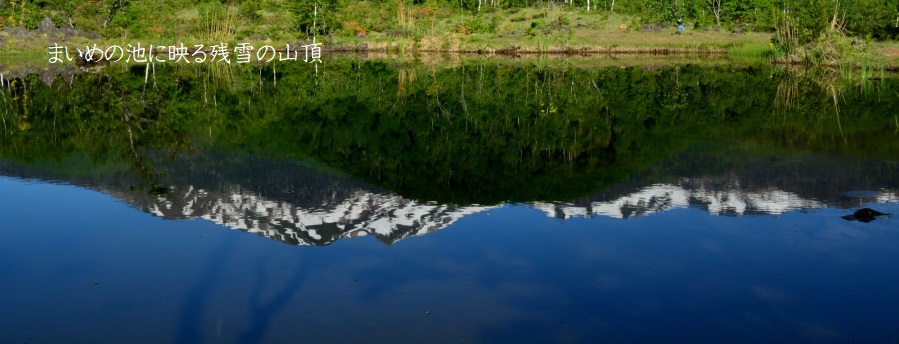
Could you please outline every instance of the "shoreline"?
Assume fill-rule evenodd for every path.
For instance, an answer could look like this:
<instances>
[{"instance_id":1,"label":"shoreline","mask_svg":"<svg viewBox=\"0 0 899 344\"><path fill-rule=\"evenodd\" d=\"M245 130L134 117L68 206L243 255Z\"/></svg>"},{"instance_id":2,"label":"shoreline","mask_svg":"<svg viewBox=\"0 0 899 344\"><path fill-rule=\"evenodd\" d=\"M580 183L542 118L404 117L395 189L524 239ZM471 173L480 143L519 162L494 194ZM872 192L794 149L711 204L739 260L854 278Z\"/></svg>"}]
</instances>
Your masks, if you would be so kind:
<instances>
[{"instance_id":1,"label":"shoreline","mask_svg":"<svg viewBox=\"0 0 899 344\"><path fill-rule=\"evenodd\" d=\"M794 59L786 60L767 56L769 51L764 51L761 55L757 54L743 55L735 48L729 49L721 47L706 46L696 47L644 46L639 45L627 46L590 45L574 46L550 46L539 48L518 45L473 47L462 47L443 49L428 47L420 47L401 41L384 42L340 43L331 45L322 42L321 52L342 54L351 53L365 54L370 53L379 53L405 55L410 54L454 54L496 56L539 55L579 56L588 57L627 57L631 58L675 56L680 57L718 57L756 60L778 65L800 65L835 68L851 66L854 70L872 65L890 71L899 71L899 58L883 53L873 53L861 58L856 57L843 59L846 64L838 63L813 64ZM48 49L53 43L47 41L31 40L28 47L21 47L16 51L0 51L0 63L10 60L40 56L42 60L50 57ZM292 49L308 42L261 42L245 41L258 46L269 46L278 47L273 52L280 53L286 52L285 45L290 44ZM60 45L72 48L97 44L98 47L123 46L120 42L111 41L97 41L67 42L72 44ZM169 52L166 45L153 50L154 53L164 54ZM206 53L212 52L209 46L199 49ZM198 49L187 51L192 54ZM879 48L885 50L894 48ZM70 51L70 56L75 54Z\"/></svg>"},{"instance_id":2,"label":"shoreline","mask_svg":"<svg viewBox=\"0 0 899 344\"><path fill-rule=\"evenodd\" d=\"M522 39L510 42L498 42L502 37L488 37L484 35L426 37L417 41L395 37L389 40L382 40L385 36L366 38L326 38L320 42L322 53L369 55L376 54L403 56L412 55L463 55L508 57L513 59L525 56L575 56L587 59L626 59L639 65L645 65L639 60L672 57L680 58L674 64L702 63L704 58L710 58L729 60L735 63L754 62L776 65L855 70L864 69L875 69L890 72L899 72L899 58L895 55L899 50L895 45L878 44L861 55L843 59L837 63L812 64L799 60L786 60L773 57L771 47L755 41L734 41L728 46L677 41L669 38L682 36L662 34L655 36L670 39L649 45L557 44L535 45L534 39ZM30 30L15 29L27 39L27 44L15 46L16 50L0 51L0 66L12 64L30 64L39 61L55 66L77 65L86 68L118 61L113 59L99 63L84 63L74 58L75 52L70 51L71 60L60 63L47 63L50 57L49 46L60 43L50 41L69 28ZM277 54L286 52L285 45L290 44L292 52L297 52L302 62L303 49L298 47L313 41L281 41L250 39L242 40L232 39L227 42L232 61L235 54L233 50L239 43L247 43L256 47L281 47L270 51ZM98 49L113 46L125 47L129 44L117 39L96 39L84 35L63 38L61 46L72 48L97 45ZM169 52L168 45L160 45L153 49L154 54L165 54ZM161 38L133 39L138 43L166 41ZM211 45L203 48L187 50L190 55L200 50L207 54L211 52ZM0 30L0 42L10 39L9 30ZM654 34L645 32L632 32L632 36L645 36ZM649 64L670 64L663 61L643 61ZM255 60L248 63L266 63L278 60L274 59L269 61Z\"/></svg>"}]
</instances>

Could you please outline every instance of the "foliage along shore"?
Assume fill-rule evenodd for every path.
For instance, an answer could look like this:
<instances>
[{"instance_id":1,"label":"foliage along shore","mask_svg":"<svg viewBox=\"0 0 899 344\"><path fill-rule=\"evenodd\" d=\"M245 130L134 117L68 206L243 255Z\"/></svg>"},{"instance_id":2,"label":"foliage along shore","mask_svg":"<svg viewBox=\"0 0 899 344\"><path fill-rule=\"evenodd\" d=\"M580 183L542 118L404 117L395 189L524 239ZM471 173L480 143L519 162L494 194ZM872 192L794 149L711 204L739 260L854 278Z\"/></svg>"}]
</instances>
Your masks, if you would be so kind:
<instances>
[{"instance_id":1,"label":"foliage along shore","mask_svg":"<svg viewBox=\"0 0 899 344\"><path fill-rule=\"evenodd\" d=\"M572 35L573 39L553 41L511 36L478 34L466 35L454 34L416 39L373 34L365 37L342 37L326 36L320 40L323 51L333 52L384 53L402 54L409 53L450 53L500 55L552 54L590 56L613 56L630 58L656 56L684 56L689 57L722 56L740 59L771 60L777 63L802 64L801 60L794 61L773 59L775 51L771 42L772 34L749 32L740 34L707 30L679 33L654 26L637 30L618 29L614 30L576 29ZM152 44L158 47L166 47L176 41L188 44L196 43L214 44L207 39L169 40L165 38L105 39L94 33L85 32L65 26L55 27L51 22L35 30L27 30L20 28L0 30L0 57L7 62L19 60L47 60L49 46L55 44L75 49L95 45L102 47L140 43L147 47ZM865 52L847 57L848 64L856 67L875 66L889 70L899 70L899 45L892 42L873 42L859 48ZM234 37L223 40L232 47L241 41L255 46L270 45L282 50L287 43L294 47L312 42L312 40L277 40L265 36ZM157 52L165 52L167 48L160 48ZM838 68L845 63L831 65Z\"/></svg>"},{"instance_id":2,"label":"foliage along shore","mask_svg":"<svg viewBox=\"0 0 899 344\"><path fill-rule=\"evenodd\" d=\"M888 78L878 82L821 69L790 70L780 66L689 65L666 68L621 68L615 65L591 68L512 66L471 60L447 69L385 61L335 59L319 70L301 63L243 64L220 70L221 64L157 65L149 85L144 80L146 65L118 65L103 71L43 79L33 74L0 88L0 159L41 166L68 166L83 171L125 168L144 180L148 190L158 189L164 170L155 169L169 156L192 156L200 150L286 161L311 161L416 200L463 204L494 204L507 201L568 200L597 193L696 144L726 140L758 153L781 151L832 154L894 161L899 154L899 124L896 118L898 79ZM715 161L729 162L727 154Z\"/></svg>"},{"instance_id":3,"label":"foliage along shore","mask_svg":"<svg viewBox=\"0 0 899 344\"><path fill-rule=\"evenodd\" d=\"M797 0L767 3L742 0L714 9L713 2L682 0L671 3L651 0L644 3L572 0L557 2L480 1L476 2L400 1L375 2L351 0L294 1L278 0L246 1L233 0L186 3L178 0L144 2L120 0L80 3L65 1L0 0L0 59L47 58L48 45L57 44L75 48L96 44L101 47L134 44L166 46L182 42L187 45L228 43L231 48L239 42L280 47L318 41L326 51L383 52L403 53L554 54L627 54L704 56L715 55L774 61L778 63L885 68L889 70L899 69L899 44L892 40L899 31L891 25L890 3L877 7L860 0L842 0L842 10L833 10L826 4L840 2L813 0ZM836 18L842 12L838 35L819 22ZM676 19L683 19L684 30L678 30ZM778 11L792 6L793 12Z\"/></svg>"}]
</instances>

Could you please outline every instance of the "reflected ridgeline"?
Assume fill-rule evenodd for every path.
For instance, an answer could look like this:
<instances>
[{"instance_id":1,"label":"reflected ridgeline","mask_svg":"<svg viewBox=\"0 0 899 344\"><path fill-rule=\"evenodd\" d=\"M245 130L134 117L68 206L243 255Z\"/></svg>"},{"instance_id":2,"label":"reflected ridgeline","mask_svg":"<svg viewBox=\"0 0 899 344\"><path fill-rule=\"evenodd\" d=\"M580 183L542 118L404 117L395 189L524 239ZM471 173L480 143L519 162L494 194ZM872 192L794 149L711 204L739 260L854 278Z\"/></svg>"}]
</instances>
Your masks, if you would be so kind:
<instances>
[{"instance_id":1,"label":"reflected ridgeline","mask_svg":"<svg viewBox=\"0 0 899 344\"><path fill-rule=\"evenodd\" d=\"M324 245L343 237L374 235L386 243L443 228L461 217L508 202L527 203L559 218L602 215L626 218L678 207L696 207L718 214L770 213L832 205L851 206L860 200L840 196L851 190L872 190L875 200L895 200L898 141L893 115L899 102L890 96L898 84L890 78L857 93L852 82L840 85L838 97L833 82L815 84L788 72L767 67L565 68L518 67L498 64L466 64L445 68L336 59L317 71L302 65L237 66L213 73L198 66L187 68L158 67L150 84L141 65L76 75L48 84L34 76L18 78L4 86L0 153L4 174L18 177L57 180L101 190L165 218L205 218L243 231L256 232L288 243Z\"/></svg>"},{"instance_id":2,"label":"reflected ridgeline","mask_svg":"<svg viewBox=\"0 0 899 344\"><path fill-rule=\"evenodd\" d=\"M245 156L205 153L162 160L154 166L164 177L167 186L164 192L152 193L134 187L135 180L125 171L103 172L86 174L68 173L0 160L0 172L6 176L66 183L96 190L115 197L145 212L170 220L205 219L233 229L261 235L293 245L327 245L339 239L371 235L388 245L411 235L422 235L445 227L466 215L488 209L483 207L459 207L452 205L417 202L388 192L325 168L291 161L274 161Z\"/></svg>"},{"instance_id":3,"label":"reflected ridgeline","mask_svg":"<svg viewBox=\"0 0 899 344\"><path fill-rule=\"evenodd\" d=\"M320 167L289 161L274 161L244 156L205 153L196 155L166 160L155 165L166 174L167 192L152 194L133 187L133 180L126 171L85 174L66 174L0 160L0 172L7 176L63 182L93 189L118 198L145 212L171 220L203 219L234 229L263 236L292 245L328 245L340 239L371 236L388 245L408 237L427 234L447 227L463 217L502 206L464 206L415 201ZM899 202L899 187L888 163L859 164L843 159L817 155L798 160L773 160L769 157L751 157L730 168L711 170L697 162L719 153L692 149L674 157L643 173L594 195L569 202L528 202L523 205L542 211L548 216L563 219L601 216L625 219L681 208L701 209L713 214L729 216L774 214L833 206L853 207L863 202ZM837 190L876 189L863 197ZM860 175L856 173L859 168L871 171L881 169L884 173ZM821 187L822 184L836 184L832 187ZM825 167L828 173L818 173Z\"/></svg>"}]
</instances>

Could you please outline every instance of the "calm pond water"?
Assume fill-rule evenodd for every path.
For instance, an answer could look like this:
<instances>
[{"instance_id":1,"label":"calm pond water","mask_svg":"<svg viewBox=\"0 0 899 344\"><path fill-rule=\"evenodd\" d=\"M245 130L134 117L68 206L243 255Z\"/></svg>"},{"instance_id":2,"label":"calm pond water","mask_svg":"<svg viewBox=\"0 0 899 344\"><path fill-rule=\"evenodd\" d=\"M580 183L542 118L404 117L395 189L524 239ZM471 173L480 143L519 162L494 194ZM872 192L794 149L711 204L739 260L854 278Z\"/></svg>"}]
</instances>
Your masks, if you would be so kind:
<instances>
[{"instance_id":1,"label":"calm pond water","mask_svg":"<svg viewBox=\"0 0 899 344\"><path fill-rule=\"evenodd\" d=\"M899 340L899 219L899 164L899 80L888 76L877 82L820 70L792 70L764 65L566 67L510 61L434 63L341 58L316 68L304 65L158 67L147 79L143 66L114 66L97 72L6 77L0 95L0 215L0 332L8 343L255 343L294 342L453 343L548 342L891 343ZM866 207L887 215L864 216Z\"/></svg>"}]
</instances>

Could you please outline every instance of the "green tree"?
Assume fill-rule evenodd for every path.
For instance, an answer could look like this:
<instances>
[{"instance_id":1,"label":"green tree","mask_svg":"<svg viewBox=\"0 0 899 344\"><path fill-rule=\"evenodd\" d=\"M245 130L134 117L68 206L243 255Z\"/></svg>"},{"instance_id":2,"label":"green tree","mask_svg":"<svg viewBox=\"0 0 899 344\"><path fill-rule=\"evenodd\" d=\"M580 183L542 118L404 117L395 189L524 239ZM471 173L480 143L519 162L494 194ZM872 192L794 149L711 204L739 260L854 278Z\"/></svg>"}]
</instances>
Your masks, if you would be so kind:
<instances>
[{"instance_id":1,"label":"green tree","mask_svg":"<svg viewBox=\"0 0 899 344\"><path fill-rule=\"evenodd\" d=\"M882 39L888 39L895 38L897 34L897 27L899 27L899 0L842 0L841 13L845 19L846 29L852 33L861 36Z\"/></svg>"},{"instance_id":2,"label":"green tree","mask_svg":"<svg viewBox=\"0 0 899 344\"><path fill-rule=\"evenodd\" d=\"M287 4L287 8L291 14L294 24L298 31L302 32L309 36L319 36L337 32L340 28L339 11L342 6L340 0L292 0Z\"/></svg>"}]
</instances>

